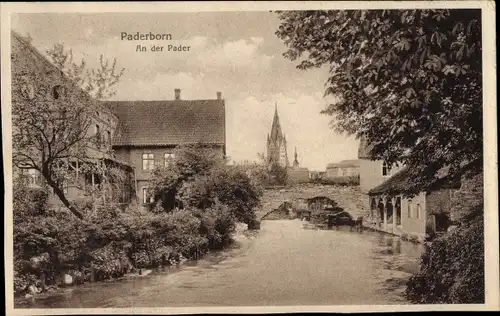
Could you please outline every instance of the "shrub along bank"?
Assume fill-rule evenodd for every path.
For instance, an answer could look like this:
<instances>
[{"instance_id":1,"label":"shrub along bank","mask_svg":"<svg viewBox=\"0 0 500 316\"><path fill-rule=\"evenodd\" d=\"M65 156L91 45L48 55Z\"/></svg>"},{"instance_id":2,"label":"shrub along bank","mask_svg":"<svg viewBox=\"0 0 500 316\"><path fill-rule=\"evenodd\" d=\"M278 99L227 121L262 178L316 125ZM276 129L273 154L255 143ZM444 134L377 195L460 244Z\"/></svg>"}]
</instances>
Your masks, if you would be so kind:
<instances>
[{"instance_id":1,"label":"shrub along bank","mask_svg":"<svg viewBox=\"0 0 500 316\"><path fill-rule=\"evenodd\" d=\"M171 213L156 213L132 211L124 212L117 209L108 209L100 216L84 221L76 220L72 214L60 211L36 209L37 212L19 214L19 208L14 213L14 248L15 278L14 283L16 293L24 293L32 284L42 291L45 286L60 285L63 281L63 274L70 274L75 282L96 281L119 277L140 268L150 268L178 263L181 258L194 259L212 249L222 248L231 241L231 233L234 231L236 220L226 206L219 204L202 212L196 209L178 211ZM44 195L31 190L24 196Z\"/></svg>"},{"instance_id":2,"label":"shrub along bank","mask_svg":"<svg viewBox=\"0 0 500 316\"><path fill-rule=\"evenodd\" d=\"M261 192L243 171L220 164L208 164L201 155L179 163L178 173L173 176L176 183L173 199L182 203L182 208L164 209L160 204L169 204L166 198L170 193L164 190L158 206L151 211L121 210L115 205L108 205L96 214L92 211L92 204L86 204L85 219L80 220L67 211L51 209L47 203L48 192L43 189L29 189L21 179L17 179L14 184L14 281L15 293L19 294L41 290L62 284L64 275L71 275L74 282L96 281L119 277L138 269L172 265L178 263L182 258L195 259L212 249L220 249L229 244L237 222L251 222L255 217L255 208L260 202ZM184 152L193 153L192 148ZM169 182L168 176L162 183ZM179 181L179 174L185 178ZM180 151L178 157L184 157ZM192 166L204 166L197 169Z\"/></svg>"},{"instance_id":3,"label":"shrub along bank","mask_svg":"<svg viewBox=\"0 0 500 316\"><path fill-rule=\"evenodd\" d=\"M485 299L484 260L484 233L483 212L480 210L475 213L461 226L450 232L433 240L431 246L426 249L421 258L420 271L410 278L407 286L406 295L411 302L425 304L483 304Z\"/></svg>"}]
</instances>

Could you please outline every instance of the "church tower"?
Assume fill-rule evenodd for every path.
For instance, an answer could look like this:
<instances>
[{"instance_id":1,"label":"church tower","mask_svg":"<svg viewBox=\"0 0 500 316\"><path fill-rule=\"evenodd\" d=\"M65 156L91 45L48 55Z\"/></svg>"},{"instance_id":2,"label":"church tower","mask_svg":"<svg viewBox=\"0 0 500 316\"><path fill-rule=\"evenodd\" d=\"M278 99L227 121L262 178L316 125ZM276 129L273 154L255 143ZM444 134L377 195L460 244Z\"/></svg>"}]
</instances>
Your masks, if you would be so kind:
<instances>
[{"instance_id":1,"label":"church tower","mask_svg":"<svg viewBox=\"0 0 500 316\"><path fill-rule=\"evenodd\" d=\"M288 167L289 165L287 154L287 147L286 136L283 134L280 123L277 109L277 105L275 105L275 112L272 124L271 131L267 138L267 150L268 164L270 165L274 163L278 164L283 167Z\"/></svg>"}]
</instances>

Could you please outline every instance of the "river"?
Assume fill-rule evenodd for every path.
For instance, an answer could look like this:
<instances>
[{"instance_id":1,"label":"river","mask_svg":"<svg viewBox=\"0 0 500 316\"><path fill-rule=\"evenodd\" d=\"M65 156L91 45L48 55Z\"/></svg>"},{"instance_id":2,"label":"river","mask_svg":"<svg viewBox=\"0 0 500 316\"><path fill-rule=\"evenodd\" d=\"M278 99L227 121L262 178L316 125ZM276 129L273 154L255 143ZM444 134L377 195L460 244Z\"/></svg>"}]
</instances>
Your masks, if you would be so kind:
<instances>
[{"instance_id":1,"label":"river","mask_svg":"<svg viewBox=\"0 0 500 316\"><path fill-rule=\"evenodd\" d=\"M375 232L358 232L343 228L336 230L319 230L303 229L303 222L296 220L271 220L261 222L261 230L247 234L239 234L233 247L224 251L212 253L197 262L187 263L173 271L159 272L145 276L110 282L92 283L65 289L49 296L17 307L42 308L171 307L300 305L405 304L404 293L406 280L418 268L418 258L423 250L422 246L403 241L399 238Z\"/></svg>"}]
</instances>

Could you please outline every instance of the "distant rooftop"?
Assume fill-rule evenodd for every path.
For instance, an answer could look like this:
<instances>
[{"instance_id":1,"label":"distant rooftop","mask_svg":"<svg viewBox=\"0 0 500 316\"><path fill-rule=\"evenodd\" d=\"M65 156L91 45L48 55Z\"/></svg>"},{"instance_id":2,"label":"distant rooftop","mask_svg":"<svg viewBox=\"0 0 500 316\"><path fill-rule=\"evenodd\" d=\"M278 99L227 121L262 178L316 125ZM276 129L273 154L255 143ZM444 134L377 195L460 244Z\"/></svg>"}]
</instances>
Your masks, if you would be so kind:
<instances>
[{"instance_id":1,"label":"distant rooftop","mask_svg":"<svg viewBox=\"0 0 500 316\"><path fill-rule=\"evenodd\" d=\"M327 169L336 168L342 168L355 167L353 168L359 167L360 163L359 164L359 160L355 159L357 160L344 160L337 163L331 163L327 165Z\"/></svg>"}]
</instances>

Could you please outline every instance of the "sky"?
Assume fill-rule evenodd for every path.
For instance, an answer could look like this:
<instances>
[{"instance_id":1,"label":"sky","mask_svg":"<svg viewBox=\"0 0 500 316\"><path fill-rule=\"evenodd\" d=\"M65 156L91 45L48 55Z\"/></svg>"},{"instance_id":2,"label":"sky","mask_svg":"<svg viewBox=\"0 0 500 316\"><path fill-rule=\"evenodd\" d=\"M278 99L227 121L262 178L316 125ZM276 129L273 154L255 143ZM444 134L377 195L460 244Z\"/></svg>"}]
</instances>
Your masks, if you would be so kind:
<instances>
[{"instance_id":1,"label":"sky","mask_svg":"<svg viewBox=\"0 0 500 316\"><path fill-rule=\"evenodd\" d=\"M331 128L331 117L321 114L328 101L323 98L324 88L329 69L298 70L295 63L281 56L286 50L285 44L274 35L280 23L274 12L256 12L147 13L106 13L96 14L52 13L18 14L12 16L12 29L23 35L30 35L34 46L42 52L58 43L63 43L67 48L71 48L77 61L84 59L89 67L98 67L100 54L109 59L116 58L118 68L125 68L125 73L116 87L117 92L112 100L162 100L174 98L174 89L180 88L182 99L215 99L219 90L226 102L226 125L227 153L231 161L259 161L257 153L265 153L267 135L270 131L275 107L277 105L281 125L287 139L289 161L293 163L293 155L296 146L301 167L306 167L312 170L325 170L327 164L347 159L356 159L359 140L335 133ZM171 41L131 41L121 40L121 32L171 34ZM166 51L169 44L190 46L189 51ZM151 45L164 46L161 52L150 52ZM147 47L147 52L137 52L136 47L140 44Z\"/></svg>"}]
</instances>

